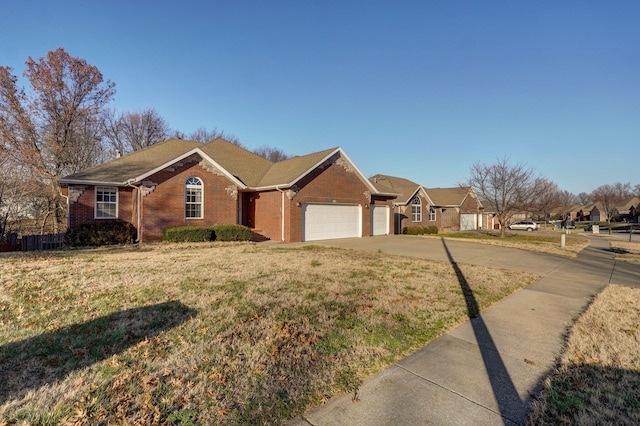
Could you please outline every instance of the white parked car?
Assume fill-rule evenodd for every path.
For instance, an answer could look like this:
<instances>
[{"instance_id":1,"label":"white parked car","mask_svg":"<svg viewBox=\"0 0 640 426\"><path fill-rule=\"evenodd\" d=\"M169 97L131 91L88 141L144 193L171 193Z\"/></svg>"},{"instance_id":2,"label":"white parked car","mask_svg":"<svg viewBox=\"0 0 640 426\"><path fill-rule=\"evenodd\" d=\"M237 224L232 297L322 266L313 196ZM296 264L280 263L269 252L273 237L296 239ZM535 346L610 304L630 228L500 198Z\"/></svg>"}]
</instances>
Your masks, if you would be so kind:
<instances>
[{"instance_id":1,"label":"white parked car","mask_svg":"<svg viewBox=\"0 0 640 426\"><path fill-rule=\"evenodd\" d=\"M514 222L507 227L511 230L524 230L529 231L538 230L538 225L536 222L529 220L525 220L527 221L522 221Z\"/></svg>"}]
</instances>

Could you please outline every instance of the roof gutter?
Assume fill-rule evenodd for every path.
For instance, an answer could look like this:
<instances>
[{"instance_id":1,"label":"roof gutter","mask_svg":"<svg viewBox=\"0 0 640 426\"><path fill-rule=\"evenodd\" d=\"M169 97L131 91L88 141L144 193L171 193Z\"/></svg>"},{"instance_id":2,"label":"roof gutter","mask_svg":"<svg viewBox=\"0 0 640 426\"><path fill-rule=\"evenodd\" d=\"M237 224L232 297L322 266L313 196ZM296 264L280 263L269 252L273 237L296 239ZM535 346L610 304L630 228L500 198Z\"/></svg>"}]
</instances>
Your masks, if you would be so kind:
<instances>
[{"instance_id":1,"label":"roof gutter","mask_svg":"<svg viewBox=\"0 0 640 426\"><path fill-rule=\"evenodd\" d=\"M88 180L63 179L62 179L59 179L58 182L60 184L73 185L93 185L97 186L101 185L108 186L121 186L125 185L126 187L128 181L123 183L123 182L96 181Z\"/></svg>"}]
</instances>

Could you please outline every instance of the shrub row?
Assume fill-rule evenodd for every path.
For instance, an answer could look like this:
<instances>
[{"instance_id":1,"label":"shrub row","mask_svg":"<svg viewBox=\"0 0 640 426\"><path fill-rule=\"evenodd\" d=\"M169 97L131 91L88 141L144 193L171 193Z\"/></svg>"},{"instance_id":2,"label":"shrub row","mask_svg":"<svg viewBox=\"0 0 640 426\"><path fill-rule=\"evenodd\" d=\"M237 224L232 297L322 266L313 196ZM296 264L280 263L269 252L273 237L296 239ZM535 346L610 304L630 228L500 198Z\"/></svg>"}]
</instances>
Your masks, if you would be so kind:
<instances>
[{"instance_id":1,"label":"shrub row","mask_svg":"<svg viewBox=\"0 0 640 426\"><path fill-rule=\"evenodd\" d=\"M133 242L136 236L136 228L130 223L124 222L108 221L110 222L88 223L77 224L71 227L66 231L64 238L64 244L69 247L84 246L96 246L120 244L124 244Z\"/></svg>"},{"instance_id":2,"label":"shrub row","mask_svg":"<svg viewBox=\"0 0 640 426\"><path fill-rule=\"evenodd\" d=\"M163 229L163 240L173 242L195 242L212 241L215 239L213 230L211 228L194 226L180 226L178 227L174 227Z\"/></svg>"},{"instance_id":3,"label":"shrub row","mask_svg":"<svg viewBox=\"0 0 640 426\"><path fill-rule=\"evenodd\" d=\"M438 230L437 226L409 226L403 228L402 232L403 234L412 235L436 234L437 234Z\"/></svg>"},{"instance_id":4,"label":"shrub row","mask_svg":"<svg viewBox=\"0 0 640 426\"><path fill-rule=\"evenodd\" d=\"M173 242L192 242L215 241L249 241L252 237L251 231L248 227L240 225L217 225L208 227L188 226L181 226L163 229L163 240Z\"/></svg>"}]
</instances>

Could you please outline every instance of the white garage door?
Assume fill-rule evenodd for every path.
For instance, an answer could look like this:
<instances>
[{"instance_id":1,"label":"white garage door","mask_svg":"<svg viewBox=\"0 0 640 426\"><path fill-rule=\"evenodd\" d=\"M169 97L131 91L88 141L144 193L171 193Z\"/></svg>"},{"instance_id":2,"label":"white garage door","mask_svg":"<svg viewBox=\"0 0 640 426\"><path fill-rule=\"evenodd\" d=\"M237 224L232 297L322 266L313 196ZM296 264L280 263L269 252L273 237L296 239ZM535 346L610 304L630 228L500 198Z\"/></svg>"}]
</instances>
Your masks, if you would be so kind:
<instances>
[{"instance_id":1,"label":"white garage door","mask_svg":"<svg viewBox=\"0 0 640 426\"><path fill-rule=\"evenodd\" d=\"M303 231L303 241L307 241L342 238L361 237L361 205L332 204L304 204L302 213Z\"/></svg>"},{"instance_id":2,"label":"white garage door","mask_svg":"<svg viewBox=\"0 0 640 426\"><path fill-rule=\"evenodd\" d=\"M461 214L460 217L460 226L461 230L476 230L477 228L476 218L476 214Z\"/></svg>"},{"instance_id":3,"label":"white garage door","mask_svg":"<svg viewBox=\"0 0 640 426\"><path fill-rule=\"evenodd\" d=\"M389 206L373 206L372 211L372 235L387 235L389 232Z\"/></svg>"}]
</instances>

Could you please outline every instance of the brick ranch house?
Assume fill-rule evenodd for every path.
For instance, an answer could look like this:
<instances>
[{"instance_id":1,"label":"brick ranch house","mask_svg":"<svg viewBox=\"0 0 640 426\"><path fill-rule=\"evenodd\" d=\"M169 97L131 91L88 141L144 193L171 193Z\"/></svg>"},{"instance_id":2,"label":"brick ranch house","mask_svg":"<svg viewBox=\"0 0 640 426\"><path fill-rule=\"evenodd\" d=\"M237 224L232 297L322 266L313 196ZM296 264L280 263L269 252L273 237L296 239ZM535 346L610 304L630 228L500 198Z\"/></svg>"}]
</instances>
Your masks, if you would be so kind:
<instances>
[{"instance_id":1,"label":"brick ranch house","mask_svg":"<svg viewBox=\"0 0 640 426\"><path fill-rule=\"evenodd\" d=\"M177 139L171 139L60 179L59 184L68 201L68 226L105 221L126 221L136 226L138 242L159 241L165 228L184 225L208 226L218 224L239 224L247 226L264 238L287 242L293 242L386 234L393 233L392 211L391 206L395 195L378 190L359 170L340 147L334 148L274 163L222 139L202 143Z\"/></svg>"},{"instance_id":2,"label":"brick ranch house","mask_svg":"<svg viewBox=\"0 0 640 426\"><path fill-rule=\"evenodd\" d=\"M394 212L394 233L401 233L403 228L410 226L436 226L440 232L466 230L475 230L483 227L484 207L470 187L435 188L426 188L414 182L403 178L378 174L369 179L381 192L399 194L393 204Z\"/></svg>"}]
</instances>

